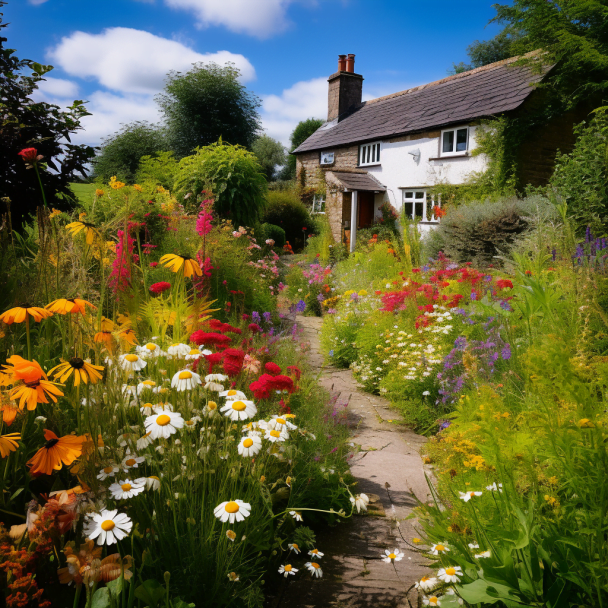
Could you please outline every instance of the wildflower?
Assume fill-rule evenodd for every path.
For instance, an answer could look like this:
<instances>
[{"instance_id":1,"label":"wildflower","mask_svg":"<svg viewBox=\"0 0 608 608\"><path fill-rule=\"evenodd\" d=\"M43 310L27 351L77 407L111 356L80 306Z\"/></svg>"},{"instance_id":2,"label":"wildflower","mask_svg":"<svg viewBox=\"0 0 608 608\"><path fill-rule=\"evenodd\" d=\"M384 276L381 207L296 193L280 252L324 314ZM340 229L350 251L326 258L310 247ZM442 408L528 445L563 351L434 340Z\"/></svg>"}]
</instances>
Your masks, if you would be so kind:
<instances>
[{"instance_id":1,"label":"wildflower","mask_svg":"<svg viewBox=\"0 0 608 608\"><path fill-rule=\"evenodd\" d=\"M313 558L321 558L325 555L317 549L313 549L307 553Z\"/></svg>"},{"instance_id":2,"label":"wildflower","mask_svg":"<svg viewBox=\"0 0 608 608\"><path fill-rule=\"evenodd\" d=\"M22 304L4 312L0 317L0 320L8 325L15 323L22 323L26 321L29 323L30 318L37 322L52 316L51 312L40 307L31 306L27 304Z\"/></svg>"},{"instance_id":3,"label":"wildflower","mask_svg":"<svg viewBox=\"0 0 608 608\"><path fill-rule=\"evenodd\" d=\"M495 482L490 485L486 486L486 490L490 491L495 492L497 491L501 493L502 492L503 484L499 482L498 486Z\"/></svg>"},{"instance_id":4,"label":"wildflower","mask_svg":"<svg viewBox=\"0 0 608 608\"><path fill-rule=\"evenodd\" d=\"M130 372L139 371L146 367L147 362L142 359L136 354L128 354L126 355L120 355L119 362L122 368L126 371Z\"/></svg>"},{"instance_id":5,"label":"wildflower","mask_svg":"<svg viewBox=\"0 0 608 608\"><path fill-rule=\"evenodd\" d=\"M150 432L152 439L162 438L167 439L179 429L183 428L184 422L181 414L157 407L154 415L147 417L144 422L146 430Z\"/></svg>"},{"instance_id":6,"label":"wildflower","mask_svg":"<svg viewBox=\"0 0 608 608\"><path fill-rule=\"evenodd\" d=\"M220 392L219 395L220 397L224 397L228 400L246 399L248 397L242 392L237 390L231 389L232 390L224 391Z\"/></svg>"},{"instance_id":7,"label":"wildflower","mask_svg":"<svg viewBox=\"0 0 608 608\"><path fill-rule=\"evenodd\" d=\"M476 543L469 543L468 546L471 549L478 549L479 547L480 546Z\"/></svg>"},{"instance_id":8,"label":"wildflower","mask_svg":"<svg viewBox=\"0 0 608 608\"><path fill-rule=\"evenodd\" d=\"M26 148L17 153L21 156L25 163L30 164L35 163L38 159L38 154L37 149L32 147L33 148Z\"/></svg>"},{"instance_id":9,"label":"wildflower","mask_svg":"<svg viewBox=\"0 0 608 608\"><path fill-rule=\"evenodd\" d=\"M277 430L273 430L267 429L264 438L268 440L273 443L278 442L284 442L289 437L284 432Z\"/></svg>"},{"instance_id":10,"label":"wildflower","mask_svg":"<svg viewBox=\"0 0 608 608\"><path fill-rule=\"evenodd\" d=\"M79 386L81 381L86 384L96 384L98 380L102 379L102 375L100 372L104 370L103 366L94 365L78 357L71 357L68 361L64 361L50 370L48 375L53 375L55 379L62 383L69 379L72 374L74 375L74 386Z\"/></svg>"},{"instance_id":11,"label":"wildflower","mask_svg":"<svg viewBox=\"0 0 608 608\"><path fill-rule=\"evenodd\" d=\"M158 295L171 288L171 284L169 282L161 281L163 282L158 282L153 284L149 287L149 291L154 294Z\"/></svg>"},{"instance_id":12,"label":"wildflower","mask_svg":"<svg viewBox=\"0 0 608 608\"><path fill-rule=\"evenodd\" d=\"M441 602L437 596L432 596L428 597L424 596L422 601L424 606L428 606L435 607L441 606Z\"/></svg>"},{"instance_id":13,"label":"wildflower","mask_svg":"<svg viewBox=\"0 0 608 608\"><path fill-rule=\"evenodd\" d=\"M319 564L315 562L308 562L304 565L310 572L313 576L314 577L321 578L323 574L322 570Z\"/></svg>"},{"instance_id":14,"label":"wildflower","mask_svg":"<svg viewBox=\"0 0 608 608\"><path fill-rule=\"evenodd\" d=\"M156 388L156 383L152 380L148 379L141 382L136 386L136 391L139 396L144 390L151 390L155 392L159 392ZM141 407L142 411L144 408L151 407L152 404L146 403ZM149 414L152 412L148 412L148 416Z\"/></svg>"},{"instance_id":15,"label":"wildflower","mask_svg":"<svg viewBox=\"0 0 608 608\"><path fill-rule=\"evenodd\" d=\"M298 554L300 553L300 549L298 544L294 543L289 543L291 544L288 544L289 549L295 553Z\"/></svg>"},{"instance_id":16,"label":"wildflower","mask_svg":"<svg viewBox=\"0 0 608 608\"><path fill-rule=\"evenodd\" d=\"M134 481L139 482L144 482L147 490L151 490L156 491L160 489L160 479L156 476L150 476L146 478L139 478Z\"/></svg>"},{"instance_id":17,"label":"wildflower","mask_svg":"<svg viewBox=\"0 0 608 608\"><path fill-rule=\"evenodd\" d=\"M82 454L82 445L85 440L84 436L67 435L61 438L57 437L51 430L45 430L44 435L46 442L26 464L31 467L30 471L33 475L40 474L51 475L53 470L60 470L63 465L69 466Z\"/></svg>"},{"instance_id":18,"label":"wildflower","mask_svg":"<svg viewBox=\"0 0 608 608\"><path fill-rule=\"evenodd\" d=\"M230 572L227 576L231 582L238 582L240 581L240 577L234 572Z\"/></svg>"},{"instance_id":19,"label":"wildflower","mask_svg":"<svg viewBox=\"0 0 608 608\"><path fill-rule=\"evenodd\" d=\"M277 430L282 432L286 434L287 429L292 430L298 429L295 425L288 421L286 415L282 416L273 415L271 419L268 422L268 428Z\"/></svg>"},{"instance_id":20,"label":"wildflower","mask_svg":"<svg viewBox=\"0 0 608 608\"><path fill-rule=\"evenodd\" d=\"M145 462L145 458L141 456L136 456L128 451L124 458L121 464L122 468L126 472L133 468L138 468L138 465Z\"/></svg>"},{"instance_id":21,"label":"wildflower","mask_svg":"<svg viewBox=\"0 0 608 608\"><path fill-rule=\"evenodd\" d=\"M136 446L138 450L142 450L151 445L153 440L151 436L152 432L150 431L144 435L136 441ZM141 411L145 415L151 415L153 407L150 407L149 411ZM140 408L144 410L148 408Z\"/></svg>"},{"instance_id":22,"label":"wildflower","mask_svg":"<svg viewBox=\"0 0 608 608\"><path fill-rule=\"evenodd\" d=\"M179 343L170 346L167 350L168 354L172 356L184 357L190 353L191 349L187 344Z\"/></svg>"},{"instance_id":23,"label":"wildflower","mask_svg":"<svg viewBox=\"0 0 608 608\"><path fill-rule=\"evenodd\" d=\"M216 382L220 383L226 381L228 378L228 376L221 374L208 374L205 378L205 382Z\"/></svg>"},{"instance_id":24,"label":"wildflower","mask_svg":"<svg viewBox=\"0 0 608 608\"><path fill-rule=\"evenodd\" d=\"M278 571L280 575L281 574L283 574L286 579L289 575L295 575L298 571L298 569L294 568L289 564L285 565L281 565Z\"/></svg>"},{"instance_id":25,"label":"wildflower","mask_svg":"<svg viewBox=\"0 0 608 608\"><path fill-rule=\"evenodd\" d=\"M27 408L30 412L35 409L38 403L48 403L48 397L56 404L58 397L64 394L57 388L56 383L47 380L47 376L37 362L24 359L17 355L13 355L7 361L8 364L3 371L7 375L11 382L20 380L24 384L18 384L11 389L8 397L12 400L19 400L19 409L23 409L27 404Z\"/></svg>"},{"instance_id":26,"label":"wildflower","mask_svg":"<svg viewBox=\"0 0 608 608\"><path fill-rule=\"evenodd\" d=\"M6 435L0 436L0 457L5 458L12 452L16 451L19 446L18 443L21 439L20 433L11 433Z\"/></svg>"},{"instance_id":27,"label":"wildflower","mask_svg":"<svg viewBox=\"0 0 608 608\"><path fill-rule=\"evenodd\" d=\"M130 534L133 525L131 519L125 514L118 514L118 510L107 510L103 509L100 514L94 513L86 516L84 531L88 539L93 540L97 538L97 545L111 545L124 538Z\"/></svg>"},{"instance_id":28,"label":"wildflower","mask_svg":"<svg viewBox=\"0 0 608 608\"><path fill-rule=\"evenodd\" d=\"M195 275L199 277L202 276L202 271L197 261L189 256L185 255L167 254L161 257L160 263L175 273L179 272L181 270L184 277L187 278L191 277Z\"/></svg>"},{"instance_id":29,"label":"wildflower","mask_svg":"<svg viewBox=\"0 0 608 608\"><path fill-rule=\"evenodd\" d=\"M462 576L462 568L459 566L452 567L444 568L439 569L438 574L438 578L447 583L459 583L460 579L459 576Z\"/></svg>"},{"instance_id":30,"label":"wildflower","mask_svg":"<svg viewBox=\"0 0 608 608\"><path fill-rule=\"evenodd\" d=\"M122 500L131 498L143 492L145 487L145 482L127 479L126 480L111 484L109 490L112 494L112 498L116 500Z\"/></svg>"},{"instance_id":31,"label":"wildflower","mask_svg":"<svg viewBox=\"0 0 608 608\"><path fill-rule=\"evenodd\" d=\"M474 496L481 496L483 492L468 491L470 492L459 492L459 498L465 502L467 502L471 500Z\"/></svg>"},{"instance_id":32,"label":"wildflower","mask_svg":"<svg viewBox=\"0 0 608 608\"><path fill-rule=\"evenodd\" d=\"M491 556L491 552L488 550L473 556L477 559L485 558L489 558Z\"/></svg>"},{"instance_id":33,"label":"wildflower","mask_svg":"<svg viewBox=\"0 0 608 608\"><path fill-rule=\"evenodd\" d=\"M415 582L415 588L426 592L430 591L436 587L439 583L438 578L434 577L423 576L420 581Z\"/></svg>"},{"instance_id":34,"label":"wildflower","mask_svg":"<svg viewBox=\"0 0 608 608\"><path fill-rule=\"evenodd\" d=\"M438 555L446 553L450 551L449 547L448 547L446 541L445 543L445 540L443 544L436 544L432 545L430 552L433 555Z\"/></svg>"},{"instance_id":35,"label":"wildflower","mask_svg":"<svg viewBox=\"0 0 608 608\"><path fill-rule=\"evenodd\" d=\"M66 228L71 234L74 238L79 233L84 231L85 239L87 245L92 245L98 235L96 226L90 223L81 220L66 225Z\"/></svg>"},{"instance_id":36,"label":"wildflower","mask_svg":"<svg viewBox=\"0 0 608 608\"><path fill-rule=\"evenodd\" d=\"M412 541L414 544L418 544L422 543L422 541L421 539L416 537L417 538L413 538Z\"/></svg>"},{"instance_id":37,"label":"wildflower","mask_svg":"<svg viewBox=\"0 0 608 608\"><path fill-rule=\"evenodd\" d=\"M252 457L258 454L261 449L262 445L262 441L258 436L254 435L250 435L241 439L238 446L238 452L240 456L247 457Z\"/></svg>"},{"instance_id":38,"label":"wildflower","mask_svg":"<svg viewBox=\"0 0 608 608\"><path fill-rule=\"evenodd\" d=\"M360 513L361 509L367 512L367 506L369 503L369 499L367 495L362 493L350 498L351 503L357 508L357 512Z\"/></svg>"},{"instance_id":39,"label":"wildflower","mask_svg":"<svg viewBox=\"0 0 608 608\"><path fill-rule=\"evenodd\" d=\"M205 407L203 411L204 414L209 417L213 416L218 412L217 407L218 407L216 402L214 401L209 401Z\"/></svg>"},{"instance_id":40,"label":"wildflower","mask_svg":"<svg viewBox=\"0 0 608 608\"><path fill-rule=\"evenodd\" d=\"M300 522L304 521L303 520L301 513L297 511L290 511L289 514L290 515L297 521Z\"/></svg>"},{"instance_id":41,"label":"wildflower","mask_svg":"<svg viewBox=\"0 0 608 608\"><path fill-rule=\"evenodd\" d=\"M580 420L577 423L580 428L594 428L594 423L589 419L584 418Z\"/></svg>"},{"instance_id":42,"label":"wildflower","mask_svg":"<svg viewBox=\"0 0 608 608\"><path fill-rule=\"evenodd\" d=\"M97 477L98 479L103 481L109 477L114 475L120 471L119 467L114 465L109 465L101 469Z\"/></svg>"},{"instance_id":43,"label":"wildflower","mask_svg":"<svg viewBox=\"0 0 608 608\"><path fill-rule=\"evenodd\" d=\"M381 557L384 562L389 563L393 563L396 561L401 561L405 554L401 552L397 548L390 552L389 550L385 550L385 555Z\"/></svg>"},{"instance_id":44,"label":"wildflower","mask_svg":"<svg viewBox=\"0 0 608 608\"><path fill-rule=\"evenodd\" d=\"M236 538L236 534L235 532L231 530L227 530L226 533L227 538L233 542Z\"/></svg>"},{"instance_id":45,"label":"wildflower","mask_svg":"<svg viewBox=\"0 0 608 608\"><path fill-rule=\"evenodd\" d=\"M202 383L199 375L189 370L183 370L177 373L172 377L171 387L176 389L179 392L187 390L192 390Z\"/></svg>"},{"instance_id":46,"label":"wildflower","mask_svg":"<svg viewBox=\"0 0 608 608\"><path fill-rule=\"evenodd\" d=\"M119 189L123 188L126 184L122 182L117 180L116 176L112 176L109 183L112 189L118 190Z\"/></svg>"},{"instance_id":47,"label":"wildflower","mask_svg":"<svg viewBox=\"0 0 608 608\"><path fill-rule=\"evenodd\" d=\"M280 374L282 370L280 366L279 366L273 362L267 362L264 367L265 367L266 372L272 376L276 376Z\"/></svg>"},{"instance_id":48,"label":"wildflower","mask_svg":"<svg viewBox=\"0 0 608 608\"><path fill-rule=\"evenodd\" d=\"M142 358L155 358L161 356L165 354L162 350L157 344L151 342L137 348L138 352Z\"/></svg>"},{"instance_id":49,"label":"wildflower","mask_svg":"<svg viewBox=\"0 0 608 608\"><path fill-rule=\"evenodd\" d=\"M230 522L228 523L240 522L250 515L251 505L238 499L236 500L223 502L214 509L214 515L223 523Z\"/></svg>"},{"instance_id":50,"label":"wildflower","mask_svg":"<svg viewBox=\"0 0 608 608\"><path fill-rule=\"evenodd\" d=\"M219 410L224 413L224 415L234 421L239 420L244 420L248 418L252 418L257 412L257 408L253 401L241 400L237 400L233 401L229 401Z\"/></svg>"}]
</instances>

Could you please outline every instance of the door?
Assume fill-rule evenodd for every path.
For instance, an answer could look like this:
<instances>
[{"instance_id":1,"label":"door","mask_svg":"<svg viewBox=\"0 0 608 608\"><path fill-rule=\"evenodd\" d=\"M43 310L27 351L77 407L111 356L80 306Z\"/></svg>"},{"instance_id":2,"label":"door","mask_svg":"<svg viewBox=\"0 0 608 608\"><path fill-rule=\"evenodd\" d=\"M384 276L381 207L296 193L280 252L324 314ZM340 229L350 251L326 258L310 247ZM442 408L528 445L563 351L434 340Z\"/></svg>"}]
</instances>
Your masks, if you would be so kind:
<instances>
[{"instance_id":1,"label":"door","mask_svg":"<svg viewBox=\"0 0 608 608\"><path fill-rule=\"evenodd\" d=\"M375 197L373 192L359 191L358 194L358 228L368 228L373 224L374 216L374 199Z\"/></svg>"}]
</instances>

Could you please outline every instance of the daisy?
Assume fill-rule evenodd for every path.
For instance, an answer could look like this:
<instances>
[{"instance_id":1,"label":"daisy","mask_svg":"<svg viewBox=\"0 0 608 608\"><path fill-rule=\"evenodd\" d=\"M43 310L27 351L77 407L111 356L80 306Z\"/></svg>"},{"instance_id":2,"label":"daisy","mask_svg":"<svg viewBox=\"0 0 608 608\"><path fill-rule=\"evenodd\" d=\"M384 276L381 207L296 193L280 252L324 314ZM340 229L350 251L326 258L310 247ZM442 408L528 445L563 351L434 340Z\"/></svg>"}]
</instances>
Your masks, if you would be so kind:
<instances>
[{"instance_id":1,"label":"daisy","mask_svg":"<svg viewBox=\"0 0 608 608\"><path fill-rule=\"evenodd\" d=\"M234 542L235 538L236 538L236 534L235 532L231 530L227 530L226 533L227 538L231 541Z\"/></svg>"},{"instance_id":2,"label":"daisy","mask_svg":"<svg viewBox=\"0 0 608 608\"><path fill-rule=\"evenodd\" d=\"M156 358L165 354L158 345L152 343L148 343L143 346L138 346L137 350L139 354L142 358Z\"/></svg>"},{"instance_id":3,"label":"daisy","mask_svg":"<svg viewBox=\"0 0 608 608\"><path fill-rule=\"evenodd\" d=\"M205 407L202 414L208 417L211 417L218 413L218 407L216 402L214 401L209 401Z\"/></svg>"},{"instance_id":4,"label":"daisy","mask_svg":"<svg viewBox=\"0 0 608 608\"><path fill-rule=\"evenodd\" d=\"M300 549L298 544L294 543L290 543L292 544L288 544L290 551L294 551L295 554L299 554L300 553Z\"/></svg>"},{"instance_id":5,"label":"daisy","mask_svg":"<svg viewBox=\"0 0 608 608\"><path fill-rule=\"evenodd\" d=\"M192 390L202 383L199 375L189 370L182 370L174 375L171 382L171 387L176 389L179 391Z\"/></svg>"},{"instance_id":6,"label":"daisy","mask_svg":"<svg viewBox=\"0 0 608 608\"><path fill-rule=\"evenodd\" d=\"M252 457L258 454L262 446L262 442L261 438L255 435L249 435L249 436L242 438L238 445L238 452L240 456L247 457Z\"/></svg>"},{"instance_id":7,"label":"daisy","mask_svg":"<svg viewBox=\"0 0 608 608\"><path fill-rule=\"evenodd\" d=\"M104 510L100 513L88 514L86 517L84 530L87 538L93 540L97 538L97 545L111 545L124 538L130 534L133 525L131 519L125 514L118 514L118 510Z\"/></svg>"},{"instance_id":8,"label":"daisy","mask_svg":"<svg viewBox=\"0 0 608 608\"><path fill-rule=\"evenodd\" d=\"M433 555L437 555L451 551L450 550L445 540L443 544L436 544L432 545L430 552Z\"/></svg>"},{"instance_id":9,"label":"daisy","mask_svg":"<svg viewBox=\"0 0 608 608\"><path fill-rule=\"evenodd\" d=\"M240 399L243 400L248 398L243 392L233 389L229 390L220 392L219 395L220 397L224 397L228 400L236 400Z\"/></svg>"},{"instance_id":10,"label":"daisy","mask_svg":"<svg viewBox=\"0 0 608 608\"><path fill-rule=\"evenodd\" d=\"M224 415L234 421L248 419L246 418L251 418L257 414L257 408L253 401L239 400L232 401L228 401L220 410Z\"/></svg>"},{"instance_id":11,"label":"daisy","mask_svg":"<svg viewBox=\"0 0 608 608\"><path fill-rule=\"evenodd\" d=\"M486 490L493 492L499 491L497 492L501 493L502 491L503 485L502 483L496 484L496 482L494 482L494 483L488 486L486 486Z\"/></svg>"},{"instance_id":12,"label":"daisy","mask_svg":"<svg viewBox=\"0 0 608 608\"><path fill-rule=\"evenodd\" d=\"M121 464L124 471L127 472L132 468L138 468L138 465L145 462L145 458L127 452Z\"/></svg>"},{"instance_id":13,"label":"daisy","mask_svg":"<svg viewBox=\"0 0 608 608\"><path fill-rule=\"evenodd\" d=\"M181 343L177 343L172 345L168 347L167 351L169 355L177 357L184 357L190 353L191 348L186 344Z\"/></svg>"},{"instance_id":14,"label":"daisy","mask_svg":"<svg viewBox=\"0 0 608 608\"><path fill-rule=\"evenodd\" d=\"M290 575L295 575L298 571L298 569L294 568L289 564L285 565L281 565L278 571L280 575L281 574L284 574L285 579L286 578Z\"/></svg>"},{"instance_id":15,"label":"daisy","mask_svg":"<svg viewBox=\"0 0 608 608\"><path fill-rule=\"evenodd\" d=\"M200 349L196 348L192 348L189 352L185 357L186 360L194 360L206 355L212 354L210 350L205 349L201 351Z\"/></svg>"},{"instance_id":16,"label":"daisy","mask_svg":"<svg viewBox=\"0 0 608 608\"><path fill-rule=\"evenodd\" d=\"M140 412L144 415L146 416L150 416L153 412L155 405L151 403L148 402L143 404L140 408Z\"/></svg>"},{"instance_id":17,"label":"daisy","mask_svg":"<svg viewBox=\"0 0 608 608\"><path fill-rule=\"evenodd\" d=\"M470 492L459 492L459 498L465 502L467 502L471 500L474 496L481 496L483 492L479 491L478 492L472 491L468 491Z\"/></svg>"},{"instance_id":18,"label":"daisy","mask_svg":"<svg viewBox=\"0 0 608 608\"><path fill-rule=\"evenodd\" d=\"M151 445L153 440L151 436L153 432L149 431L145 435L138 439L137 438L136 446L138 450L142 450Z\"/></svg>"},{"instance_id":19,"label":"daisy","mask_svg":"<svg viewBox=\"0 0 608 608\"><path fill-rule=\"evenodd\" d=\"M222 392L225 388L223 384L215 383L217 382L209 381L211 382L206 382L205 386L204 384L204 389L215 392Z\"/></svg>"},{"instance_id":20,"label":"daisy","mask_svg":"<svg viewBox=\"0 0 608 608\"><path fill-rule=\"evenodd\" d=\"M268 428L281 431L289 429L290 430L294 430L298 428L287 420L287 416L280 416L274 415L268 422Z\"/></svg>"},{"instance_id":21,"label":"daisy","mask_svg":"<svg viewBox=\"0 0 608 608\"><path fill-rule=\"evenodd\" d=\"M225 382L228 378L229 377L223 374L208 374L205 378L205 382L220 382L218 383Z\"/></svg>"},{"instance_id":22,"label":"daisy","mask_svg":"<svg viewBox=\"0 0 608 608\"><path fill-rule=\"evenodd\" d=\"M264 438L272 442L284 442L288 437L288 435L278 430L266 430L266 434L265 434Z\"/></svg>"},{"instance_id":23,"label":"daisy","mask_svg":"<svg viewBox=\"0 0 608 608\"><path fill-rule=\"evenodd\" d=\"M98 479L103 481L110 476L114 476L120 470L118 466L113 465L109 465L100 470L99 474L97 476Z\"/></svg>"},{"instance_id":24,"label":"daisy","mask_svg":"<svg viewBox=\"0 0 608 608\"><path fill-rule=\"evenodd\" d=\"M234 572L232 572L227 575L230 581L233 582L239 582L240 578L239 575Z\"/></svg>"},{"instance_id":25,"label":"daisy","mask_svg":"<svg viewBox=\"0 0 608 608\"><path fill-rule=\"evenodd\" d=\"M362 493L350 498L351 503L356 506L358 514L361 510L367 511L367 506L369 503L369 499L366 494Z\"/></svg>"},{"instance_id":26,"label":"daisy","mask_svg":"<svg viewBox=\"0 0 608 608\"><path fill-rule=\"evenodd\" d=\"M469 543L468 546L471 549L478 549L479 547L480 546L476 543Z\"/></svg>"},{"instance_id":27,"label":"daisy","mask_svg":"<svg viewBox=\"0 0 608 608\"><path fill-rule=\"evenodd\" d=\"M312 575L318 577L316 578L321 578L323 574L322 570L319 564L314 562L306 562L305 567L309 570Z\"/></svg>"},{"instance_id":28,"label":"daisy","mask_svg":"<svg viewBox=\"0 0 608 608\"><path fill-rule=\"evenodd\" d=\"M415 588L426 592L430 591L439 585L439 580L435 577L423 576L420 581L415 582Z\"/></svg>"},{"instance_id":29,"label":"daisy","mask_svg":"<svg viewBox=\"0 0 608 608\"><path fill-rule=\"evenodd\" d=\"M422 601L424 606L430 606L432 607L441 606L441 602L440 601L436 596L432 596L428 597L425 596Z\"/></svg>"},{"instance_id":30,"label":"daisy","mask_svg":"<svg viewBox=\"0 0 608 608\"><path fill-rule=\"evenodd\" d=\"M144 424L147 431L151 433L151 438L154 439L162 438L166 439L184 426L184 421L181 415L182 414L158 407L154 409L156 413L146 418Z\"/></svg>"},{"instance_id":31,"label":"daisy","mask_svg":"<svg viewBox=\"0 0 608 608\"><path fill-rule=\"evenodd\" d=\"M297 521L302 522L303 520L301 513L297 511L290 511L289 514L290 515Z\"/></svg>"},{"instance_id":32,"label":"daisy","mask_svg":"<svg viewBox=\"0 0 608 608\"><path fill-rule=\"evenodd\" d=\"M184 423L184 428L189 430L193 430L196 428L196 424L201 421L201 417L195 416L194 417Z\"/></svg>"},{"instance_id":33,"label":"daisy","mask_svg":"<svg viewBox=\"0 0 608 608\"><path fill-rule=\"evenodd\" d=\"M487 558L491 557L491 552L488 550L478 554L474 555L474 556L476 559Z\"/></svg>"},{"instance_id":34,"label":"daisy","mask_svg":"<svg viewBox=\"0 0 608 608\"><path fill-rule=\"evenodd\" d=\"M155 491L160 489L160 479L155 476L149 476L151 477L139 478L135 480L138 483L145 483L146 490L150 490Z\"/></svg>"},{"instance_id":35,"label":"daisy","mask_svg":"<svg viewBox=\"0 0 608 608\"><path fill-rule=\"evenodd\" d=\"M143 381L137 385L136 390L138 395L139 395L145 390L151 390L155 392L156 384L156 382L148 379Z\"/></svg>"},{"instance_id":36,"label":"daisy","mask_svg":"<svg viewBox=\"0 0 608 608\"><path fill-rule=\"evenodd\" d=\"M129 354L125 355L119 355L119 363L124 370L130 372L139 371L146 367L147 362L142 359L136 354Z\"/></svg>"},{"instance_id":37,"label":"daisy","mask_svg":"<svg viewBox=\"0 0 608 608\"><path fill-rule=\"evenodd\" d=\"M251 505L238 499L236 500L223 502L214 509L215 516L223 523L230 522L228 523L240 522L250 515Z\"/></svg>"},{"instance_id":38,"label":"daisy","mask_svg":"<svg viewBox=\"0 0 608 608\"><path fill-rule=\"evenodd\" d=\"M385 555L381 557L383 561L387 563L393 563L396 561L401 561L405 554L401 552L397 549L395 549L390 553L389 550L385 550Z\"/></svg>"},{"instance_id":39,"label":"daisy","mask_svg":"<svg viewBox=\"0 0 608 608\"><path fill-rule=\"evenodd\" d=\"M308 553L311 557L312 558L321 558L325 555L317 549L314 549L308 552Z\"/></svg>"},{"instance_id":40,"label":"daisy","mask_svg":"<svg viewBox=\"0 0 608 608\"><path fill-rule=\"evenodd\" d=\"M459 566L453 566L455 567L441 568L438 572L438 578L447 583L459 583L460 579L459 576L462 576L462 568Z\"/></svg>"},{"instance_id":41,"label":"daisy","mask_svg":"<svg viewBox=\"0 0 608 608\"><path fill-rule=\"evenodd\" d=\"M133 481L127 478L126 480L111 484L109 490L112 494L112 498L116 500L122 500L131 498L143 492L145 488L145 483L139 482L139 480Z\"/></svg>"}]
</instances>

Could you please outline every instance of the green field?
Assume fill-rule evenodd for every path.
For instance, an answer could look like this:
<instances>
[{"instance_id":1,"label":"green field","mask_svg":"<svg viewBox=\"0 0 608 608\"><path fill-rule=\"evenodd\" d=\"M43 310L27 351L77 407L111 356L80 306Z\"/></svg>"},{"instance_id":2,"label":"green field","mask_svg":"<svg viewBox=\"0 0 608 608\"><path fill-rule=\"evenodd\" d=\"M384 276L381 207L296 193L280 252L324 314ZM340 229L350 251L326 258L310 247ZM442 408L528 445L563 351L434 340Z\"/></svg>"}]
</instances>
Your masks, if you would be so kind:
<instances>
[{"instance_id":1,"label":"green field","mask_svg":"<svg viewBox=\"0 0 608 608\"><path fill-rule=\"evenodd\" d=\"M92 201L96 188L95 184L73 183L70 186L77 200L82 203L88 203Z\"/></svg>"}]
</instances>

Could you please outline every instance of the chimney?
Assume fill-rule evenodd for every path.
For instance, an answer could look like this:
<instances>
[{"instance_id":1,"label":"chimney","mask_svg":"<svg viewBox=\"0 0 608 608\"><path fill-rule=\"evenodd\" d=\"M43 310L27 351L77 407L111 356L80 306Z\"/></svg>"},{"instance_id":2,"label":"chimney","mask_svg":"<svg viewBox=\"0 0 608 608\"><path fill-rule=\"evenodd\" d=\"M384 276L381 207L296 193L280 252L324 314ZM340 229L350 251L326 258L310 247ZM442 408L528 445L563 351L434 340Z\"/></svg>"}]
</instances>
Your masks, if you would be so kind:
<instances>
[{"instance_id":1,"label":"chimney","mask_svg":"<svg viewBox=\"0 0 608 608\"><path fill-rule=\"evenodd\" d=\"M338 71L330 76L328 80L329 84L328 99L328 121L332 121L361 104L362 98L362 88L363 76L354 73L355 54L339 55L338 60Z\"/></svg>"}]
</instances>

